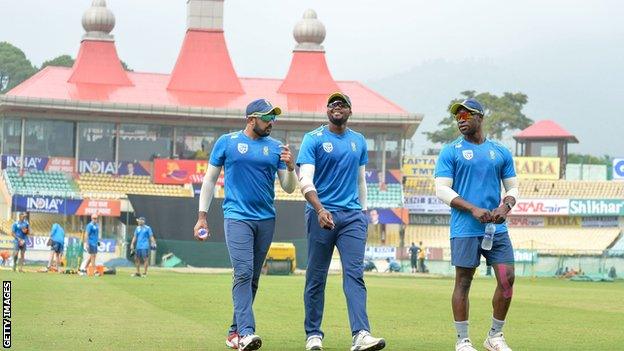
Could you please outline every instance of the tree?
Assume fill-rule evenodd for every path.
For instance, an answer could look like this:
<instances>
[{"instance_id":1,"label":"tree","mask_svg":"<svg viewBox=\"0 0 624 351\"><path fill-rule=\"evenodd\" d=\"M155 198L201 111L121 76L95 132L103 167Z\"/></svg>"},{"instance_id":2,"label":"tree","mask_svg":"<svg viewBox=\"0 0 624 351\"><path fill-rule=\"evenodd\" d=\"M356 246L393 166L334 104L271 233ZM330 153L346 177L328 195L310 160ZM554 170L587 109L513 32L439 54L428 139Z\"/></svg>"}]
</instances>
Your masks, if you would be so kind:
<instances>
[{"instance_id":1,"label":"tree","mask_svg":"<svg viewBox=\"0 0 624 351\"><path fill-rule=\"evenodd\" d=\"M606 165L610 166L612 161L610 155L604 155L601 157L599 157L587 154L583 154L569 153L567 157L567 163L572 164L587 164Z\"/></svg>"},{"instance_id":2,"label":"tree","mask_svg":"<svg viewBox=\"0 0 624 351\"><path fill-rule=\"evenodd\" d=\"M26 57L23 51L7 42L0 42L0 93L4 93L8 91L30 77L38 71Z\"/></svg>"},{"instance_id":3,"label":"tree","mask_svg":"<svg viewBox=\"0 0 624 351\"><path fill-rule=\"evenodd\" d=\"M522 109L528 101L528 97L522 93L504 93L501 97L487 92L476 94L474 90L461 92L462 98L452 100L449 104L448 109L456 102L460 102L467 98L475 98L483 105L485 114L483 125L483 130L487 136L500 140L505 132L518 129L523 129L531 125L533 121L523 114ZM424 133L431 142L438 143L447 143L457 138L460 134L454 116L449 114L438 125L443 128L436 131Z\"/></svg>"},{"instance_id":4,"label":"tree","mask_svg":"<svg viewBox=\"0 0 624 351\"><path fill-rule=\"evenodd\" d=\"M70 55L62 55L55 58L44 62L41 67L40 70L48 66L49 66L72 67L75 61Z\"/></svg>"}]
</instances>

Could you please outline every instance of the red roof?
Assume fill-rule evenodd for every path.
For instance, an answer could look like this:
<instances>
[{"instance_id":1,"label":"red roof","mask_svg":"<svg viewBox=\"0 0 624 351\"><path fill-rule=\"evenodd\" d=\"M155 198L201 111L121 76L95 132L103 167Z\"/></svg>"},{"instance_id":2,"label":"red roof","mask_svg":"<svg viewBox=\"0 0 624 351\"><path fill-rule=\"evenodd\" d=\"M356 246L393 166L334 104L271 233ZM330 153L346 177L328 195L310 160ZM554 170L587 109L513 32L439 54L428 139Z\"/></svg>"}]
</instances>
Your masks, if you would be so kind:
<instances>
[{"instance_id":1,"label":"red roof","mask_svg":"<svg viewBox=\"0 0 624 351\"><path fill-rule=\"evenodd\" d=\"M324 52L295 51L291 63L288 73L278 91L279 93L302 94L314 94L329 95L339 89L336 83L333 79L327 65Z\"/></svg>"},{"instance_id":2,"label":"red roof","mask_svg":"<svg viewBox=\"0 0 624 351\"><path fill-rule=\"evenodd\" d=\"M171 76L168 89L175 90L202 92L243 93L242 87L232 64L226 44L223 31L195 30L188 30L185 37L178 59Z\"/></svg>"},{"instance_id":3,"label":"red roof","mask_svg":"<svg viewBox=\"0 0 624 351\"><path fill-rule=\"evenodd\" d=\"M569 142L578 143L578 139L560 126L552 120L543 120L537 122L515 135L514 138L522 140L527 139L565 139L569 141Z\"/></svg>"},{"instance_id":4,"label":"red roof","mask_svg":"<svg viewBox=\"0 0 624 351\"><path fill-rule=\"evenodd\" d=\"M293 112L324 112L327 94L287 94L277 92L284 80L278 79L248 78L239 78L244 93L226 93L179 91L167 90L171 77L167 74L127 72L127 76L132 85L122 86L99 84L76 84L68 81L72 73L72 68L48 66L7 93L10 96L121 103L145 104L171 106L191 106L236 109L244 109L249 102L258 98L267 98L275 105L283 107L286 113ZM338 89L351 97L355 113L401 115L408 114L405 110L358 82L352 81L336 81Z\"/></svg>"},{"instance_id":5,"label":"red roof","mask_svg":"<svg viewBox=\"0 0 624 351\"><path fill-rule=\"evenodd\" d=\"M70 83L86 83L116 85L132 85L127 76L125 71L122 66L118 57L115 45L113 41L90 40L83 40L80 47L79 53L73 67L73 73L69 79Z\"/></svg>"}]
</instances>

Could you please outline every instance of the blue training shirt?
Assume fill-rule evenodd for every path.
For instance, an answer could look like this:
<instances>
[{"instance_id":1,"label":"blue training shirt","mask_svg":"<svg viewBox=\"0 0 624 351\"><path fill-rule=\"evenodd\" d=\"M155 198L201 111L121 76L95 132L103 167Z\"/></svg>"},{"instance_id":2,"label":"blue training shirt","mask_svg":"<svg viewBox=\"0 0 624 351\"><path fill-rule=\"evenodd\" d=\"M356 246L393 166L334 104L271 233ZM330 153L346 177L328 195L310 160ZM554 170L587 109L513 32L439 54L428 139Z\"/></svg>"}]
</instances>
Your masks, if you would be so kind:
<instances>
[{"instance_id":1,"label":"blue training shirt","mask_svg":"<svg viewBox=\"0 0 624 351\"><path fill-rule=\"evenodd\" d=\"M58 243L64 244L65 233L63 228L57 223L53 223L51 230L50 235L51 240Z\"/></svg>"},{"instance_id":2,"label":"blue training shirt","mask_svg":"<svg viewBox=\"0 0 624 351\"><path fill-rule=\"evenodd\" d=\"M210 157L209 164L218 167L224 166L225 198L223 204L224 218L240 220L261 220L275 218L274 197L275 176L278 169L287 169L286 164L280 160L281 148L282 143L269 136L254 140L245 135L243 131L239 131L223 135L216 142Z\"/></svg>"},{"instance_id":3,"label":"blue training shirt","mask_svg":"<svg viewBox=\"0 0 624 351\"><path fill-rule=\"evenodd\" d=\"M99 228L97 223L90 222L89 225L88 223L85 230L88 235L88 245L92 246L96 246L98 243Z\"/></svg>"},{"instance_id":4,"label":"blue training shirt","mask_svg":"<svg viewBox=\"0 0 624 351\"><path fill-rule=\"evenodd\" d=\"M367 145L363 135L347 128L343 134L334 134L326 125L318 128L306 134L303 139L297 160L297 165L308 164L314 165L315 169L313 182L322 205L329 211L352 210L362 210L359 200L358 185L358 167L368 164ZM311 207L309 202L307 206Z\"/></svg>"},{"instance_id":5,"label":"blue training shirt","mask_svg":"<svg viewBox=\"0 0 624 351\"><path fill-rule=\"evenodd\" d=\"M23 227L28 227L29 223L26 221L16 221L12 226L12 230L18 239L26 240L27 238L27 234L23 233L22 230Z\"/></svg>"},{"instance_id":6,"label":"blue training shirt","mask_svg":"<svg viewBox=\"0 0 624 351\"><path fill-rule=\"evenodd\" d=\"M151 227L150 228L148 225L138 226L137 227L134 234L136 237L136 249L149 249L150 247L150 237L154 235L153 234Z\"/></svg>"},{"instance_id":7,"label":"blue training shirt","mask_svg":"<svg viewBox=\"0 0 624 351\"><path fill-rule=\"evenodd\" d=\"M501 180L516 176L512 154L507 148L496 142L486 139L484 143L479 145L473 144L460 137L443 148L438 158L435 170L435 177L444 177L453 179L452 189L456 192L465 200L476 206L489 210L493 210L499 206L501 201ZM468 212L451 208L451 237L471 237L484 235L485 227ZM507 232L507 225L504 223L496 225L496 233Z\"/></svg>"}]
</instances>

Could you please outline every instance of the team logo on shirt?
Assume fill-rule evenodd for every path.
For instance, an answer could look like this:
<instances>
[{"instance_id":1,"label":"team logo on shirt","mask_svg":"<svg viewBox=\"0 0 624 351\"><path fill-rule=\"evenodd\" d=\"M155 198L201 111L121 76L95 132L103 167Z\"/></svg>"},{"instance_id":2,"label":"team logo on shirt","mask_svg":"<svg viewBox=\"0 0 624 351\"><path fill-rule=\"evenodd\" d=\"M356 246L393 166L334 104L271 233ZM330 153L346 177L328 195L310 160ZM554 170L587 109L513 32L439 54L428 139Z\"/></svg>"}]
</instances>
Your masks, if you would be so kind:
<instances>
[{"instance_id":1,"label":"team logo on shirt","mask_svg":"<svg viewBox=\"0 0 624 351\"><path fill-rule=\"evenodd\" d=\"M324 150L328 153L332 152L333 150L333 144L330 142L324 142L322 145Z\"/></svg>"},{"instance_id":2,"label":"team logo on shirt","mask_svg":"<svg viewBox=\"0 0 624 351\"><path fill-rule=\"evenodd\" d=\"M467 160L471 160L473 157L473 151L471 150L464 150L462 151L463 157Z\"/></svg>"},{"instance_id":3,"label":"team logo on shirt","mask_svg":"<svg viewBox=\"0 0 624 351\"><path fill-rule=\"evenodd\" d=\"M356 151L356 146L355 142L351 142L351 147L353 151Z\"/></svg>"},{"instance_id":4,"label":"team logo on shirt","mask_svg":"<svg viewBox=\"0 0 624 351\"><path fill-rule=\"evenodd\" d=\"M492 150L490 150L490 156L493 161L496 157L496 155L494 151Z\"/></svg>"},{"instance_id":5,"label":"team logo on shirt","mask_svg":"<svg viewBox=\"0 0 624 351\"><path fill-rule=\"evenodd\" d=\"M266 156L270 155L269 154L269 150L268 146L264 146L263 149L263 154Z\"/></svg>"},{"instance_id":6,"label":"team logo on shirt","mask_svg":"<svg viewBox=\"0 0 624 351\"><path fill-rule=\"evenodd\" d=\"M237 148L239 152L239 153L244 154L248 151L248 144L244 143L239 143L237 144Z\"/></svg>"}]
</instances>

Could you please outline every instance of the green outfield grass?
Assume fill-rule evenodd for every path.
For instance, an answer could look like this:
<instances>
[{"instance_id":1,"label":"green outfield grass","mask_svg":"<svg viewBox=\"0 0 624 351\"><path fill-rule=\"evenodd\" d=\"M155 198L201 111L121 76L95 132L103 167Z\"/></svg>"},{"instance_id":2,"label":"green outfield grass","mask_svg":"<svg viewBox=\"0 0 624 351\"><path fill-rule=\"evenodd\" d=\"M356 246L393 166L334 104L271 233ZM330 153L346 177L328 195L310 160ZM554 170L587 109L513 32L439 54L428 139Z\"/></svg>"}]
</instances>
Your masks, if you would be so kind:
<instances>
[{"instance_id":1,"label":"green outfield grass","mask_svg":"<svg viewBox=\"0 0 624 351\"><path fill-rule=\"evenodd\" d=\"M32 273L18 274L1 270L2 279L13 281L13 350L225 350L224 339L231 317L230 274L189 274L155 271L147 278L131 278L126 270L117 275L94 278L66 275ZM505 333L513 350L622 350L624 346L624 282L608 283L580 283L551 279L518 279ZM387 341L387 350L453 350L455 338L450 306L452 279L385 276L367 276L370 318L374 335L383 336ZM264 340L263 350L304 350L302 290L304 283L304 276L263 276L255 306L258 333ZM326 350L349 350L350 334L340 276L333 275L328 282L324 324ZM482 278L475 280L471 293L471 336L479 350L490 324L491 309L490 301L495 281Z\"/></svg>"}]
</instances>

